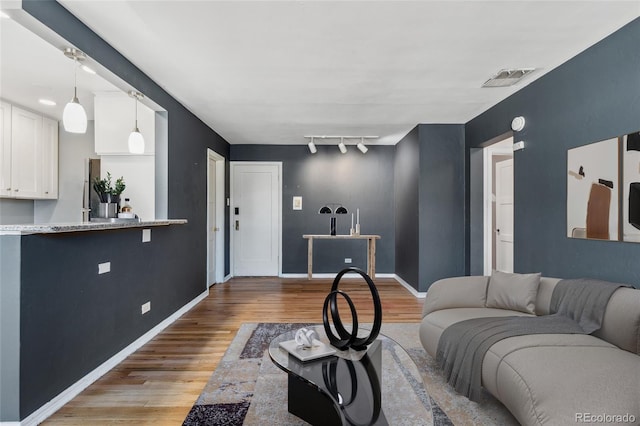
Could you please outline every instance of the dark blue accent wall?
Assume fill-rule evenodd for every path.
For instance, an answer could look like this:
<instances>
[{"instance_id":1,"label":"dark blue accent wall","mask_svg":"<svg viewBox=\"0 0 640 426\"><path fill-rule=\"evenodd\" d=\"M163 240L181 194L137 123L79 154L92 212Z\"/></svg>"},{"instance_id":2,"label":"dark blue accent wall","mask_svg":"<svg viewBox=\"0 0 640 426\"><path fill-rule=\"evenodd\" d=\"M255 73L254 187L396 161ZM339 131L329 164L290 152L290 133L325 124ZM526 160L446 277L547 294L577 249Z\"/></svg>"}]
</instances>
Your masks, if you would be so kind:
<instances>
[{"instance_id":1,"label":"dark blue accent wall","mask_svg":"<svg viewBox=\"0 0 640 426\"><path fill-rule=\"evenodd\" d=\"M465 274L465 257L464 198L465 169L464 164L464 125L455 125L421 124L419 128L420 154L419 210L419 235L420 241L419 276L418 291L426 291L431 284L438 279Z\"/></svg>"},{"instance_id":2,"label":"dark blue accent wall","mask_svg":"<svg viewBox=\"0 0 640 426\"><path fill-rule=\"evenodd\" d=\"M394 146L369 146L369 151L364 155L354 146L348 146L347 154L341 154L336 145L317 145L318 152L312 155L306 145L287 146L277 145L231 145L231 161L277 161L283 164L282 202L282 273L307 273L307 240L302 238L302 234L329 234L330 215L318 215L319 208L328 203L342 203L348 210L350 214L337 216L337 234L348 234L351 222L351 214L360 208L361 234L378 234L382 238L377 242L376 273L393 273L395 268L394 187ZM354 266L366 270L366 240L346 241L316 240L314 244L314 273L335 273L348 266ZM303 211L292 210L292 196L303 196ZM349 265L344 264L345 258L352 258L353 263Z\"/></svg>"},{"instance_id":3,"label":"dark blue accent wall","mask_svg":"<svg viewBox=\"0 0 640 426\"><path fill-rule=\"evenodd\" d=\"M142 243L142 228L102 231L31 235L21 237L20 338L20 414L23 419L148 331L205 290L205 280L196 269L183 268L191 254L183 249L188 243L189 236L184 230L184 225L151 227L151 242ZM97 264L111 262L111 272L99 275ZM141 316L141 304L151 301L151 311Z\"/></svg>"},{"instance_id":4,"label":"dark blue accent wall","mask_svg":"<svg viewBox=\"0 0 640 426\"><path fill-rule=\"evenodd\" d=\"M515 141L523 140L527 148L514 154L515 222L514 258L516 272L540 272L544 275L565 278L584 276L629 283L640 288L640 244L573 239L566 237L567 165L567 150L581 145L640 130L640 18L533 82L494 107L467 123L465 136L467 149L478 147L484 142L509 131L510 123L515 116L525 116L526 124L524 130L515 134Z\"/></svg>"},{"instance_id":5,"label":"dark blue accent wall","mask_svg":"<svg viewBox=\"0 0 640 426\"><path fill-rule=\"evenodd\" d=\"M396 274L418 291L426 291L431 284L438 279L465 274L465 194L464 125L421 124L416 127L396 145L395 160L396 246Z\"/></svg>"},{"instance_id":6,"label":"dark blue accent wall","mask_svg":"<svg viewBox=\"0 0 640 426\"><path fill-rule=\"evenodd\" d=\"M396 239L395 244L396 274L416 288L419 281L419 273L418 269L419 261L419 236L417 231L419 227L419 190L420 168L420 145L418 133L418 125L396 145L394 167L395 180L394 185L395 207L395 227Z\"/></svg>"}]
</instances>

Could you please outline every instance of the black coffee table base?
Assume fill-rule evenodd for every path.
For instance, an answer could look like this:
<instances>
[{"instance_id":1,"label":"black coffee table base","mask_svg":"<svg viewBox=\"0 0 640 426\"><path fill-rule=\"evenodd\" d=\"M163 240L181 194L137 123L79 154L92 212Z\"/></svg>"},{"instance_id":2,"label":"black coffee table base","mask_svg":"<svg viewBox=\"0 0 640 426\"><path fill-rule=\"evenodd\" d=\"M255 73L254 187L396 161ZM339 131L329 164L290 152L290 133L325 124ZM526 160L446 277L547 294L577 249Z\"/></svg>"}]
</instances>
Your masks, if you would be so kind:
<instances>
[{"instance_id":1,"label":"black coffee table base","mask_svg":"<svg viewBox=\"0 0 640 426\"><path fill-rule=\"evenodd\" d=\"M343 424L341 417L333 399L316 387L292 374L288 374L288 411L312 425L316 425L339 426Z\"/></svg>"}]
</instances>

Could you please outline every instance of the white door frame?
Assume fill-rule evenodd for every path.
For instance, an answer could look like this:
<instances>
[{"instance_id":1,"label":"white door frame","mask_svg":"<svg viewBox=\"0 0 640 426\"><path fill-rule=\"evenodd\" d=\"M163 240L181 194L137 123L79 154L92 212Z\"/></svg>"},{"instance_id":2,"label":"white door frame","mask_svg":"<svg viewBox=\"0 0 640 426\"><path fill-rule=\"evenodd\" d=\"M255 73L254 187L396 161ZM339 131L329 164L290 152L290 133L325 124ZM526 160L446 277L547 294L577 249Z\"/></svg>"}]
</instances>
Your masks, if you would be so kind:
<instances>
[{"instance_id":1,"label":"white door frame","mask_svg":"<svg viewBox=\"0 0 640 426\"><path fill-rule=\"evenodd\" d=\"M215 282L220 283L224 282L224 274L225 254L224 250L225 224L225 157L208 148L207 151L207 257L206 288L209 288L208 276L210 256L208 244L209 233L215 232L215 251L216 255L215 276ZM215 173L216 180L215 197L216 221L215 225L210 223L210 215L208 210L209 202L209 195L208 184L210 180L211 173ZM212 170L210 160L215 161L215 170ZM218 231L212 229L217 227Z\"/></svg>"},{"instance_id":2,"label":"white door frame","mask_svg":"<svg viewBox=\"0 0 640 426\"><path fill-rule=\"evenodd\" d=\"M277 167L279 177L278 180L278 192L277 196L278 200L277 207L277 213L278 231L277 235L278 249L278 276L282 276L282 187L283 185L282 162L250 161L230 161L230 205L232 210L235 204L234 183L234 173L236 165L268 165ZM230 231L230 275L234 276L234 237L235 233ZM230 211L230 229L233 230L233 211Z\"/></svg>"},{"instance_id":3,"label":"white door frame","mask_svg":"<svg viewBox=\"0 0 640 426\"><path fill-rule=\"evenodd\" d=\"M492 173L493 165L493 156L500 155L513 155L513 136L510 136L505 139L494 144L488 146L483 149L483 180L484 184L483 193L483 207L484 251L484 275L491 275L492 269L492 263L494 254L492 248L493 236L492 222L493 208L491 195L493 183Z\"/></svg>"}]
</instances>

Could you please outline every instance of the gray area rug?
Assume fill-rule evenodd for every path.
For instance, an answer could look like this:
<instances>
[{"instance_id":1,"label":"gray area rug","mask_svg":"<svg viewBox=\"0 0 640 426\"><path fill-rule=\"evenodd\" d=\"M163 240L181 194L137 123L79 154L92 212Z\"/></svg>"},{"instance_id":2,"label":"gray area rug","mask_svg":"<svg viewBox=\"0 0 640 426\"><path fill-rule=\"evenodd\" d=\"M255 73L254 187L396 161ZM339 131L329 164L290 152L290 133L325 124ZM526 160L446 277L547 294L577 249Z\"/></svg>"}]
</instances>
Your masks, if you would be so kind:
<instances>
[{"instance_id":1,"label":"gray area rug","mask_svg":"<svg viewBox=\"0 0 640 426\"><path fill-rule=\"evenodd\" d=\"M281 334L311 324L265 323L247 323L242 325L206 386L184 421L184 426L245 425L306 425L307 423L287 412L287 374L273 364L267 350L271 340ZM393 339L405 349L422 373L424 385L428 394L425 406L430 406L432 417L418 422L408 422L404 424L444 426L449 425L514 425L518 424L504 407L487 393L477 404L457 394L445 381L435 362L420 345L418 334L418 324L383 324L381 333Z\"/></svg>"}]
</instances>

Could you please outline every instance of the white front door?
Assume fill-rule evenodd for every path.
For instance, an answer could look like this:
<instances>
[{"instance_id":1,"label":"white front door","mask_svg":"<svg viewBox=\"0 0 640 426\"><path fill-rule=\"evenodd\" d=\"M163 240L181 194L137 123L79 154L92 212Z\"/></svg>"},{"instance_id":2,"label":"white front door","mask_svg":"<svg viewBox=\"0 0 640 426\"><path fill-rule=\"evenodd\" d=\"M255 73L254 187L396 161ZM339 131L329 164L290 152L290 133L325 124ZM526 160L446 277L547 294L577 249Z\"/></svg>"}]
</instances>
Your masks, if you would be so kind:
<instances>
[{"instance_id":1,"label":"white front door","mask_svg":"<svg viewBox=\"0 0 640 426\"><path fill-rule=\"evenodd\" d=\"M231 164L232 184L231 226L233 250L233 275L238 276L275 276L279 275L281 207L281 188L280 179L281 163L257 163L237 162Z\"/></svg>"},{"instance_id":2,"label":"white front door","mask_svg":"<svg viewBox=\"0 0 640 426\"><path fill-rule=\"evenodd\" d=\"M513 179L513 158L496 163L496 269L505 272L513 272L513 243L514 239L513 196L514 192Z\"/></svg>"}]
</instances>

